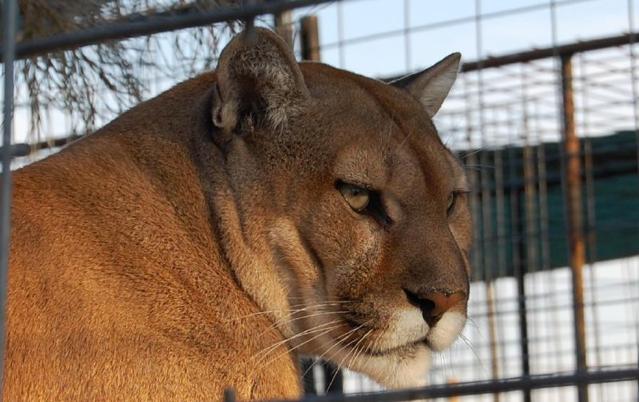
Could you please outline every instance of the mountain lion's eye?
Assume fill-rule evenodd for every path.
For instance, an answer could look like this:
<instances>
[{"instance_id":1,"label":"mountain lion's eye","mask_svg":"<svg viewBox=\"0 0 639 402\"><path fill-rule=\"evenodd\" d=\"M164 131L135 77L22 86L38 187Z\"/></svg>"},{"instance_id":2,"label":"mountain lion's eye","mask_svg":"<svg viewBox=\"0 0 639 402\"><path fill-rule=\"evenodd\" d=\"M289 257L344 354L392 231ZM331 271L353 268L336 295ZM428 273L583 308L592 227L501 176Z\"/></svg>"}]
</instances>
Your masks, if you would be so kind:
<instances>
[{"instance_id":1,"label":"mountain lion's eye","mask_svg":"<svg viewBox=\"0 0 639 402\"><path fill-rule=\"evenodd\" d=\"M457 195L457 193L453 192L451 192L448 198L447 205L447 215L450 215L452 212L454 208Z\"/></svg>"},{"instance_id":2,"label":"mountain lion's eye","mask_svg":"<svg viewBox=\"0 0 639 402\"><path fill-rule=\"evenodd\" d=\"M335 186L352 209L359 214L366 215L374 219L382 228L387 229L393 224L393 220L387 215L380 192L338 180Z\"/></svg>"},{"instance_id":3,"label":"mountain lion's eye","mask_svg":"<svg viewBox=\"0 0 639 402\"><path fill-rule=\"evenodd\" d=\"M344 198L352 209L357 212L363 212L367 207L370 201L370 193L367 189L350 184L346 183L338 183L338 189Z\"/></svg>"}]
</instances>

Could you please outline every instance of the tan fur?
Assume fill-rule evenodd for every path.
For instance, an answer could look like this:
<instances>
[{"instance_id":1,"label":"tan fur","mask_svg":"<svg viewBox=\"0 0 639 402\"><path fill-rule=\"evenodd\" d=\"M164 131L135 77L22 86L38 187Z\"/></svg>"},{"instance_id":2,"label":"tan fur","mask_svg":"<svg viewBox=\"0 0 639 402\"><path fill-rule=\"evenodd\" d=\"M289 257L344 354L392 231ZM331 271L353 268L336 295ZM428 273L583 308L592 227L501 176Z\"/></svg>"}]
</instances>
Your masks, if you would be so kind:
<instances>
[{"instance_id":1,"label":"tan fur","mask_svg":"<svg viewBox=\"0 0 639 402\"><path fill-rule=\"evenodd\" d=\"M298 353L316 354L364 372L391 387L419 384L427 349L416 337L423 339L429 328L422 323L405 333L396 312L405 311L409 323L420 314L407 301L401 289L408 286L468 292L470 220L463 196L453 218L446 219L446 200L451 189L464 185L463 170L443 146L416 96L382 83L319 64L296 64L284 44L271 33L258 30L255 38L236 38L223 53L217 72L198 76L127 112L107 126L50 157L15 173L9 284L8 329L4 400L219 400L225 387L234 387L240 399L293 398L301 393L297 363ZM370 218L351 211L334 185L337 179L356 181L382 190L394 225L383 230ZM410 371L414 383L406 383L388 374L391 363ZM353 322L369 324L355 330Z\"/></svg>"}]
</instances>

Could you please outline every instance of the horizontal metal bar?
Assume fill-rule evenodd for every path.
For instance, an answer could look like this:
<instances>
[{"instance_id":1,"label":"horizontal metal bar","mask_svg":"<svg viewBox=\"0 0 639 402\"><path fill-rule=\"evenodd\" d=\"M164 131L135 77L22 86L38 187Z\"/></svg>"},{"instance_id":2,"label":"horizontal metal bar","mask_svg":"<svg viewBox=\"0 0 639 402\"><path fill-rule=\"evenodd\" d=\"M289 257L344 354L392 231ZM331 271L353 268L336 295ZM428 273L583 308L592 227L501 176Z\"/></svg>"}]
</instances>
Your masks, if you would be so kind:
<instances>
[{"instance_id":1,"label":"horizontal metal bar","mask_svg":"<svg viewBox=\"0 0 639 402\"><path fill-rule=\"evenodd\" d=\"M442 398L446 397L518 391L569 386L575 386L581 384L592 384L625 381L636 381L639 376L639 366L625 369L591 371L566 374L549 374L537 375L497 380L437 385L418 389L414 389L345 395L308 396L300 400L300 402L390 402L407 401L428 398ZM291 402L282 400L270 402Z\"/></svg>"},{"instance_id":2,"label":"horizontal metal bar","mask_svg":"<svg viewBox=\"0 0 639 402\"><path fill-rule=\"evenodd\" d=\"M317 5L337 0L281 0L244 5L240 7L224 6L212 11L183 13L178 15L169 15L161 14L144 17L139 17L132 21L126 21L110 23L82 30L21 42L16 45L16 59L22 59L54 51L67 50L94 44L109 40L119 40L181 29L194 27L235 20L249 20L260 15L278 13L297 8ZM5 52L0 48L0 55Z\"/></svg>"},{"instance_id":3,"label":"horizontal metal bar","mask_svg":"<svg viewBox=\"0 0 639 402\"><path fill-rule=\"evenodd\" d=\"M498 67L510 64L529 61L551 57L556 55L555 50L553 47L509 54L497 57L489 57L480 61L467 62L463 64L461 70L465 72L475 71L480 65L484 68ZM593 50L597 50L630 44L631 34L626 35L616 36L568 44L557 47L558 54L584 52ZM36 144L32 149L37 150L62 146L82 136L73 135L67 138L56 139L51 141L43 141ZM395 77L382 78L383 81L390 82L403 76L393 76ZM324 2L324 0L314 0L314 3Z\"/></svg>"},{"instance_id":4,"label":"horizontal metal bar","mask_svg":"<svg viewBox=\"0 0 639 402\"><path fill-rule=\"evenodd\" d=\"M639 35L639 33L629 33L622 35L600 38L584 41L580 41L554 47L549 47L514 53L501 56L490 56L480 60L463 63L461 67L461 72L471 72L483 69L501 67L507 65L519 63L524 63L559 56L565 56L588 51L601 50L607 48L629 45L632 41L634 36ZM388 82L401 78L406 75L382 78L383 81Z\"/></svg>"},{"instance_id":5,"label":"horizontal metal bar","mask_svg":"<svg viewBox=\"0 0 639 402\"><path fill-rule=\"evenodd\" d=\"M21 143L19 144L11 144L10 147L10 151L9 153L11 158L28 156L31 152L31 147L29 144ZM0 148L0 155L4 153L4 146Z\"/></svg>"},{"instance_id":6,"label":"horizontal metal bar","mask_svg":"<svg viewBox=\"0 0 639 402\"><path fill-rule=\"evenodd\" d=\"M402 28L358 36L327 43L320 46L321 49L327 49L364 43L386 38L402 36L406 34L413 34L458 25L474 23L478 17L483 21L501 18L514 15L534 12L548 9L552 6L547 2L540 2L540 4L534 4L527 6L520 7L483 13L450 19L442 20L421 25L412 25L406 28ZM555 2L555 7L560 7L597 1L595 0L564 0Z\"/></svg>"},{"instance_id":7,"label":"horizontal metal bar","mask_svg":"<svg viewBox=\"0 0 639 402\"><path fill-rule=\"evenodd\" d=\"M26 154L34 153L38 151L49 149L53 149L65 146L87 135L83 135L74 134L66 137L56 138L51 139L28 144L19 144L22 145L27 145L30 151ZM17 155L20 156L27 156L25 155Z\"/></svg>"},{"instance_id":8,"label":"horizontal metal bar","mask_svg":"<svg viewBox=\"0 0 639 402\"><path fill-rule=\"evenodd\" d=\"M576 42L555 47L550 47L515 53L503 56L493 57L488 57L484 59L463 64L461 70L465 72L475 71L480 69L499 67L509 64L522 63L558 56L566 56L578 53L626 45L632 43L632 37L638 33L630 33L621 35Z\"/></svg>"}]
</instances>

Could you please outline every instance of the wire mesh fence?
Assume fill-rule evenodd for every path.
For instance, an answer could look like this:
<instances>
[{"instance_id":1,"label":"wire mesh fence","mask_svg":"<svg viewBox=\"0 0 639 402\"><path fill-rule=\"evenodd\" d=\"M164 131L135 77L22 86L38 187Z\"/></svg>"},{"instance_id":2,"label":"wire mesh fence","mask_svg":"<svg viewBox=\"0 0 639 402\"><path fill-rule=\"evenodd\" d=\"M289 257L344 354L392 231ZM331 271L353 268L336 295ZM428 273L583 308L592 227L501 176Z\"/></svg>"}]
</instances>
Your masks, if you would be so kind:
<instances>
[{"instance_id":1,"label":"wire mesh fence","mask_svg":"<svg viewBox=\"0 0 639 402\"><path fill-rule=\"evenodd\" d=\"M466 54L461 77L435 120L443 140L463 158L473 185L472 206L475 225L474 273L469 304L470 323L454 348L436 356L430 377L433 386L421 391L358 395L345 399L335 394L306 400L403 400L428 397L438 400L499 401L638 401L639 325L639 122L634 1L582 0L522 1L508 5L490 0L466 1L453 8L435 6L427 2L355 0L351 1L289 1L255 2L248 6L194 13L187 16L163 15L16 45L16 57L54 50L226 21L262 16L258 24L269 25L288 36L298 54L385 80L419 70L447 52L461 50ZM10 126L12 105L10 25L5 23L3 53L5 82L3 151L11 150L7 133L15 132L20 142L28 140L32 152L13 161L15 168L48 155L88 129L72 111L41 105L46 111L42 127L43 137L25 136L33 112L18 83L14 129ZM308 392L323 394L329 388L349 394L381 391L377 384L345 369L340 375L319 364L309 370ZM160 76L146 76L145 99L189 77L187 69ZM106 122L118 112L105 110L98 124ZM302 23L315 16L317 26ZM212 54L209 63L213 68L218 54ZM371 63L371 53L384 60ZM603 21L586 21L599 14ZM228 40L228 34L221 33L220 42ZM7 215L3 214L3 228L7 227ZM613 18L603 10L614 9ZM362 25L361 16L371 19ZM506 32L515 37L505 41ZM172 47L168 38L162 46Z\"/></svg>"}]
</instances>

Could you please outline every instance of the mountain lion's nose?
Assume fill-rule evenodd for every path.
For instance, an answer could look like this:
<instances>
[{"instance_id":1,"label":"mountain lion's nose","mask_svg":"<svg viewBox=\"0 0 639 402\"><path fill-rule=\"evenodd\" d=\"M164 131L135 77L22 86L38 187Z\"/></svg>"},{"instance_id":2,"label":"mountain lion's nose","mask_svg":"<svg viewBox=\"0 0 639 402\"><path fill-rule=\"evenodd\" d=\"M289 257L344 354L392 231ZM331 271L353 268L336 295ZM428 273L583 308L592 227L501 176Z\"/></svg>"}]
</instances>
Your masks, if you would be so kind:
<instances>
[{"instance_id":1,"label":"mountain lion's nose","mask_svg":"<svg viewBox=\"0 0 639 402\"><path fill-rule=\"evenodd\" d=\"M456 306L460 305L464 302L466 297L464 292L456 292L452 293L443 291L432 291L415 293L408 290L404 289L409 302L420 309L423 317L427 324L432 327L440 320L444 313Z\"/></svg>"}]
</instances>

